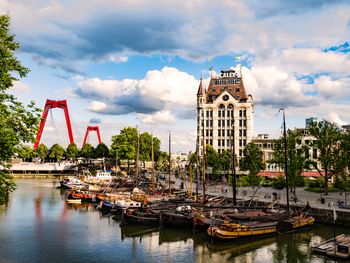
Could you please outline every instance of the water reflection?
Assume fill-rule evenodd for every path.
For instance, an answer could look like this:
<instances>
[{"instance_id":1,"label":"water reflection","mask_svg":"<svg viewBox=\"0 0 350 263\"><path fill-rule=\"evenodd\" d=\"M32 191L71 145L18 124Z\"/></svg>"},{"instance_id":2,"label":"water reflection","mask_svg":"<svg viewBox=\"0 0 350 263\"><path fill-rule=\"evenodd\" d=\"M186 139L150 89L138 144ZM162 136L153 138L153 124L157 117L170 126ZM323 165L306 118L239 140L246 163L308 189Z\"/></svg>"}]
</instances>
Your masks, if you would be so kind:
<instances>
[{"instance_id":1,"label":"water reflection","mask_svg":"<svg viewBox=\"0 0 350 263\"><path fill-rule=\"evenodd\" d=\"M102 214L96 210L93 204L67 204L64 200L65 191L61 191L53 181L43 180L19 180L18 189L11 197L8 206L0 207L0 262L24 262L118 262L260 262L333 262L323 256L310 254L310 246L333 236L333 227L324 225L315 226L309 230L301 231L290 234L261 238L246 239L228 242L212 242L205 233L165 228L160 229L139 226L125 225L120 226L121 215L111 216ZM350 233L349 230L339 229L338 232Z\"/></svg>"}]
</instances>

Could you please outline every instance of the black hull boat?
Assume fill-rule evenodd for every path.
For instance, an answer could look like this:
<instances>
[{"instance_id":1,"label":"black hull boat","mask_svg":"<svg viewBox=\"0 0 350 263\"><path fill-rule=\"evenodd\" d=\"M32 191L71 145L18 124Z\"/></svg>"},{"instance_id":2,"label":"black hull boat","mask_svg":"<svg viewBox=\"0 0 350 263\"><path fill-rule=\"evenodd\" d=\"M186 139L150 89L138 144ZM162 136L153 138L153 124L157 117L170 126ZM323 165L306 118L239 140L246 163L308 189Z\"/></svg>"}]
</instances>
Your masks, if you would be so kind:
<instances>
[{"instance_id":1,"label":"black hull boat","mask_svg":"<svg viewBox=\"0 0 350 263\"><path fill-rule=\"evenodd\" d=\"M159 224L159 214L148 212L150 211L148 211L128 210L124 212L124 220L129 224L139 225L158 226Z\"/></svg>"}]
</instances>

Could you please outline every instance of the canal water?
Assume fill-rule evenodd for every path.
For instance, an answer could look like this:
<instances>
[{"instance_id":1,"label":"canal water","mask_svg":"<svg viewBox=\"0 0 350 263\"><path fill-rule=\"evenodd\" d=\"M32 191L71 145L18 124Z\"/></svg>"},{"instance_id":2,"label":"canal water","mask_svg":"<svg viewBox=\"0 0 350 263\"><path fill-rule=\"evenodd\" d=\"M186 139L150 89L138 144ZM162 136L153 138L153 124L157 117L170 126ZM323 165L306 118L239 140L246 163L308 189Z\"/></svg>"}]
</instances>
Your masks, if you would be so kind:
<instances>
[{"instance_id":1,"label":"canal water","mask_svg":"<svg viewBox=\"0 0 350 263\"><path fill-rule=\"evenodd\" d=\"M57 181L38 179L34 180L23 179L17 180L18 188L12 195L7 206L0 207L0 263L46 263L63 262L67 263L112 262L236 262L242 263L254 262L335 262L323 256L311 254L310 249L311 245L332 237L334 227L321 224L316 225L309 229L273 237L246 239L238 242L212 243L205 233L195 233L178 229L151 229L126 225L121 226L119 221L103 215L95 209L93 205L66 205L64 198L65 192L57 187ZM350 233L350 231L337 227L337 233Z\"/></svg>"}]
</instances>

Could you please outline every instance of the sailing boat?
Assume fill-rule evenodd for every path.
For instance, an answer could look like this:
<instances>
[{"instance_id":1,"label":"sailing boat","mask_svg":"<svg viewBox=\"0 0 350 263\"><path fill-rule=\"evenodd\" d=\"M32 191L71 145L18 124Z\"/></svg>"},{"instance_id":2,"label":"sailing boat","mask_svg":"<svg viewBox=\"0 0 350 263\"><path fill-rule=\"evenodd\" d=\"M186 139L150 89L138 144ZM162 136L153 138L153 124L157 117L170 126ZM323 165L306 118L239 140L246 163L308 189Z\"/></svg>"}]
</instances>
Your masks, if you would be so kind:
<instances>
[{"instance_id":1,"label":"sailing boat","mask_svg":"<svg viewBox=\"0 0 350 263\"><path fill-rule=\"evenodd\" d=\"M287 140L286 133L285 114L284 109L279 109L283 111L284 142L285 160L286 191L287 199L287 212L289 216L285 219L280 221L268 222L268 223L259 221L249 222L244 224L228 223L215 226L210 226L207 230L207 234L211 237L217 239L226 240L235 239L243 237L251 237L255 236L268 235L291 231L301 228L309 226L313 224L315 220L313 217L302 212L296 215L290 215L289 202L289 194L287 166Z\"/></svg>"}]
</instances>

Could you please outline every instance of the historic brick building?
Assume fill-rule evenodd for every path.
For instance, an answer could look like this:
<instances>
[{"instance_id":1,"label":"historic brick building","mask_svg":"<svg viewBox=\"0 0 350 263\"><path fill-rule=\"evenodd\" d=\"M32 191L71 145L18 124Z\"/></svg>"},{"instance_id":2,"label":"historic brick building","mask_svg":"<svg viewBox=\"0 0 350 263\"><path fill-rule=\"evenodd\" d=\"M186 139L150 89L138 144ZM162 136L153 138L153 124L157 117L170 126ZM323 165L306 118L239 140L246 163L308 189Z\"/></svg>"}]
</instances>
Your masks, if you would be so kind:
<instances>
[{"instance_id":1,"label":"historic brick building","mask_svg":"<svg viewBox=\"0 0 350 263\"><path fill-rule=\"evenodd\" d=\"M235 145L235 152L238 158L242 157L245 145L251 141L253 134L253 124L254 120L253 113L254 111L252 95L247 95L242 76L239 70L231 69L227 71L221 71L220 76L212 76L208 87L205 89L201 79L197 94L197 145L199 148L200 157L203 155L203 143L211 145L220 153L224 150L233 149L233 138Z\"/></svg>"}]
</instances>

